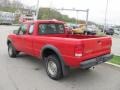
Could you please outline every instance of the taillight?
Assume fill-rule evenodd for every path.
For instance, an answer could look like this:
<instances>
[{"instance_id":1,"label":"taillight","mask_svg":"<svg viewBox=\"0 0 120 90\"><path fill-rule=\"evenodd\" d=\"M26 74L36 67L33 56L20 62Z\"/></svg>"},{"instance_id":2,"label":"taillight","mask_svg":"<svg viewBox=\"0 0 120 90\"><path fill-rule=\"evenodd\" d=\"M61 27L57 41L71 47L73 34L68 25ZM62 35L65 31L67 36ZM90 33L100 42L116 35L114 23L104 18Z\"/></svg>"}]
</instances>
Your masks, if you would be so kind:
<instances>
[{"instance_id":1,"label":"taillight","mask_svg":"<svg viewBox=\"0 0 120 90\"><path fill-rule=\"evenodd\" d=\"M83 45L78 45L80 46L76 46L75 49L75 57L82 57L83 55Z\"/></svg>"}]
</instances>

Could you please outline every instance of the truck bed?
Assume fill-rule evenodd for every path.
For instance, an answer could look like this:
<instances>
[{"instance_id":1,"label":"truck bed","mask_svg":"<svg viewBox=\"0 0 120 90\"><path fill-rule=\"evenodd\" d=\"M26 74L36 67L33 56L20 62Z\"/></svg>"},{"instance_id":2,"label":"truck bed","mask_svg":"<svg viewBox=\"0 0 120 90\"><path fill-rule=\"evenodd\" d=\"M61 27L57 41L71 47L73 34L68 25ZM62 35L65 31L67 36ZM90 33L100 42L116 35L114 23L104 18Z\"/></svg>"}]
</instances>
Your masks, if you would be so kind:
<instances>
[{"instance_id":1,"label":"truck bed","mask_svg":"<svg viewBox=\"0 0 120 90\"><path fill-rule=\"evenodd\" d=\"M69 47L71 43L72 43L76 45L77 45L79 42L81 46L82 43L83 49L83 57L81 57L81 60L84 61L84 60L92 58L103 55L108 54L111 52L111 46L112 42L110 37L106 36L101 36L85 35L62 35L58 34L60 35L46 35L51 38L48 39L52 40L56 40L55 41L61 44L61 43L65 43L63 44L68 46L69 43Z\"/></svg>"}]
</instances>

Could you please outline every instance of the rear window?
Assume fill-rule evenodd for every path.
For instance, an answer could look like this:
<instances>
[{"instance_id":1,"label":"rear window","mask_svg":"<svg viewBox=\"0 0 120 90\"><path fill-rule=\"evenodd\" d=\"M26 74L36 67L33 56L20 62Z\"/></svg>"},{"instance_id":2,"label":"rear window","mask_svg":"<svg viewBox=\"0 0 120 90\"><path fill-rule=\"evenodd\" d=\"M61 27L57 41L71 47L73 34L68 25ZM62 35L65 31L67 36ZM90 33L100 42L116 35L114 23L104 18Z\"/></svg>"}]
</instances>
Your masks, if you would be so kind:
<instances>
[{"instance_id":1,"label":"rear window","mask_svg":"<svg viewBox=\"0 0 120 90\"><path fill-rule=\"evenodd\" d=\"M40 24L39 27L39 34L63 34L64 32L64 25L62 24Z\"/></svg>"}]
</instances>

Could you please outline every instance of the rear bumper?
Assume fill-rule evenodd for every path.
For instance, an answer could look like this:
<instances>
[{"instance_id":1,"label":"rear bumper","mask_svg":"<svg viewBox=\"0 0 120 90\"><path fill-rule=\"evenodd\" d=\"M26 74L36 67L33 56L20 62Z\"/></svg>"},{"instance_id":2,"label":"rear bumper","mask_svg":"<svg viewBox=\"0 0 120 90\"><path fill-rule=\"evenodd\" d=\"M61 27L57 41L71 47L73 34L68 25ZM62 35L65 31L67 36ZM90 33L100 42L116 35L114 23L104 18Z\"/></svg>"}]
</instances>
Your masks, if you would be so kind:
<instances>
[{"instance_id":1,"label":"rear bumper","mask_svg":"<svg viewBox=\"0 0 120 90\"><path fill-rule=\"evenodd\" d=\"M80 68L84 69L87 68L100 64L105 62L113 58L113 55L112 54L108 54L106 55L100 56L86 61L81 62L80 64Z\"/></svg>"}]
</instances>

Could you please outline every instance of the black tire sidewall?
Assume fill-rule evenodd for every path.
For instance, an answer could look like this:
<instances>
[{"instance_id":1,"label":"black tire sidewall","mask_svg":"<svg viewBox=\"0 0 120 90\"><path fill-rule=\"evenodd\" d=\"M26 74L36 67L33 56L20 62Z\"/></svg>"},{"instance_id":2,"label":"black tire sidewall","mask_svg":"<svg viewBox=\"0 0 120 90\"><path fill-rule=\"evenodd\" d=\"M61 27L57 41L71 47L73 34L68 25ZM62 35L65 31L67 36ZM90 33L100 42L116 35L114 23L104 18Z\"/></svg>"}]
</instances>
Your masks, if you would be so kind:
<instances>
[{"instance_id":1,"label":"black tire sidewall","mask_svg":"<svg viewBox=\"0 0 120 90\"><path fill-rule=\"evenodd\" d=\"M17 53L17 52L11 43L8 45L8 53L10 57L16 57ZM9 51L10 47L12 50L12 54L10 56Z\"/></svg>"},{"instance_id":2,"label":"black tire sidewall","mask_svg":"<svg viewBox=\"0 0 120 90\"><path fill-rule=\"evenodd\" d=\"M49 55L46 59L45 63L46 69L46 73L47 71L48 76L54 80L58 80L62 78L62 70L60 62L57 56L55 55ZM56 64L57 68L57 74L54 76L51 75L48 70L48 62L51 61L52 61Z\"/></svg>"}]
</instances>

